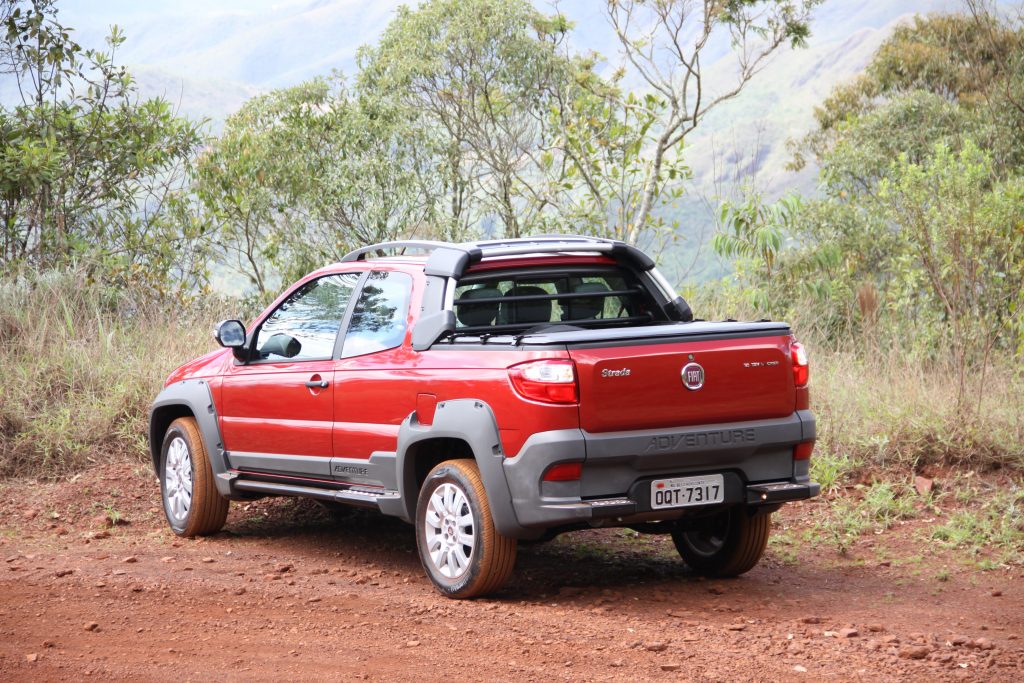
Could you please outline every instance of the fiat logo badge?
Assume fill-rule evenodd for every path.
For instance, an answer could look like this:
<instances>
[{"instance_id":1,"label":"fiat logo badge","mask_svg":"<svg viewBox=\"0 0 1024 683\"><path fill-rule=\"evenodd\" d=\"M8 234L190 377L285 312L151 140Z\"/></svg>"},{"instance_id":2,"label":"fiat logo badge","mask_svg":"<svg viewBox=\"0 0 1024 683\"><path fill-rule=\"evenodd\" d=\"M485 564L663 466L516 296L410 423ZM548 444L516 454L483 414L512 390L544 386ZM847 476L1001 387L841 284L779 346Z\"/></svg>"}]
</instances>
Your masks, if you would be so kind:
<instances>
[{"instance_id":1,"label":"fiat logo badge","mask_svg":"<svg viewBox=\"0 0 1024 683\"><path fill-rule=\"evenodd\" d=\"M704 383L705 374L704 369L701 365L695 362L690 362L683 367L681 374L683 384L688 390L695 391L701 389Z\"/></svg>"}]
</instances>

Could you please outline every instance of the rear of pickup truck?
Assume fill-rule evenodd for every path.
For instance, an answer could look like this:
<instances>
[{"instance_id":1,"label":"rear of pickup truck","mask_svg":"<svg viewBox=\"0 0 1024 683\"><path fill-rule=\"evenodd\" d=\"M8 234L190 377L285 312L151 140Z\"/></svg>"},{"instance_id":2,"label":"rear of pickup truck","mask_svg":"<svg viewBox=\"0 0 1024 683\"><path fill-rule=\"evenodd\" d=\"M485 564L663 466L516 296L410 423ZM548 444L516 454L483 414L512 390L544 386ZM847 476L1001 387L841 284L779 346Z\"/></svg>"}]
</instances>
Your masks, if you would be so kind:
<instances>
[{"instance_id":1,"label":"rear of pickup truck","mask_svg":"<svg viewBox=\"0 0 1024 683\"><path fill-rule=\"evenodd\" d=\"M424 272L449 279L434 288L441 311L426 314L413 332L413 349L425 352L420 366L458 372L462 383L437 387L438 413L444 413L445 428L432 430L449 439L466 430L483 481L497 538L534 539L576 529L610 526L671 535L682 558L695 571L708 576L736 576L756 566L767 544L771 514L786 502L811 498L820 488L809 479L809 462L815 439L815 421L808 408L808 362L787 324L778 322L694 321L689 307L657 271L652 260L624 244L552 236L525 243L485 244L478 251L431 258ZM430 428L409 423L423 439ZM429 493L437 480L428 476L424 487Z\"/></svg>"},{"instance_id":2,"label":"rear of pickup truck","mask_svg":"<svg viewBox=\"0 0 1024 683\"><path fill-rule=\"evenodd\" d=\"M755 515L774 511L780 503L816 496L819 487L808 479L808 465L815 437L815 420L807 408L808 361L802 348L782 323L716 323L694 322L615 330L577 330L524 337L523 347L565 347L577 388L580 429L533 434L516 456L503 464L519 522L526 527L572 524L645 526L705 516L732 506L742 506Z\"/></svg>"}]
</instances>

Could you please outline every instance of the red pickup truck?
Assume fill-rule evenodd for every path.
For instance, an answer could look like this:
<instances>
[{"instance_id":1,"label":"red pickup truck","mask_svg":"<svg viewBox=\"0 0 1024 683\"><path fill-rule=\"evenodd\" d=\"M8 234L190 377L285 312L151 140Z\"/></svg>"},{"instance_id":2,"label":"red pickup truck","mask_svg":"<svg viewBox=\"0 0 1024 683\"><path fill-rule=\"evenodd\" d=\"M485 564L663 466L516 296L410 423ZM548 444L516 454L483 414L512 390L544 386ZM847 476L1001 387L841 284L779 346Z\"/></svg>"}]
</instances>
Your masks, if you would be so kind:
<instances>
[{"instance_id":1,"label":"red pickup truck","mask_svg":"<svg viewBox=\"0 0 1024 683\"><path fill-rule=\"evenodd\" d=\"M518 542L589 527L628 527L644 533L670 533L682 558L696 573L730 577L750 570L761 558L770 530L770 515L784 502L815 496L820 487L809 479L808 465L815 438L815 421L808 409L808 362L786 323L694 320L687 304L672 289L646 254L622 242L566 235L467 243L397 242L368 246L301 279L247 327L235 319L219 323L214 333L222 348L173 371L150 411L150 445L168 523L179 536L213 534L224 525L229 502L278 494L369 507L414 523L421 564L439 592L460 599L497 591L512 573Z\"/></svg>"}]
</instances>

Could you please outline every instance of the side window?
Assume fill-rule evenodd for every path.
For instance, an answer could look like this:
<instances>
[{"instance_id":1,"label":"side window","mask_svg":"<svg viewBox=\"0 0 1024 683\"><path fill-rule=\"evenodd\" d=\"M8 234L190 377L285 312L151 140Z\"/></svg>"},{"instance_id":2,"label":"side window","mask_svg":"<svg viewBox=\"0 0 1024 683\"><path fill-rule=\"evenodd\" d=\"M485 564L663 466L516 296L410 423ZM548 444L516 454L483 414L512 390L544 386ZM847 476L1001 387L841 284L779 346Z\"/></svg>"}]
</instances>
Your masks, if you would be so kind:
<instances>
[{"instance_id":1,"label":"side window","mask_svg":"<svg viewBox=\"0 0 1024 683\"><path fill-rule=\"evenodd\" d=\"M405 336L412 283L411 277L404 273L381 271L372 271L368 277L358 300L345 336L342 357L350 357L383 350L400 346Z\"/></svg>"},{"instance_id":2,"label":"side window","mask_svg":"<svg viewBox=\"0 0 1024 683\"><path fill-rule=\"evenodd\" d=\"M295 291L265 320L258 333L256 344L256 360L296 361L332 358L339 328L360 275L356 272L326 276L307 283Z\"/></svg>"}]
</instances>

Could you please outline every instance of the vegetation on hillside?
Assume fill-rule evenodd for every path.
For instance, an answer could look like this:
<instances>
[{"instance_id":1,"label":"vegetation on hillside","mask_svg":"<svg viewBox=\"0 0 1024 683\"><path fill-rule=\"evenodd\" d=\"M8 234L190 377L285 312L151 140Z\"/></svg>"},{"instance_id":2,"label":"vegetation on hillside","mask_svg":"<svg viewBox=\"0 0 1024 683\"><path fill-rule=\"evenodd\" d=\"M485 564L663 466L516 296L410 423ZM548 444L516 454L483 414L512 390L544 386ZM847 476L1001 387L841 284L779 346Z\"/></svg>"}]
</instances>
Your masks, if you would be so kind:
<instances>
[{"instance_id":1,"label":"vegetation on hillside","mask_svg":"<svg viewBox=\"0 0 1024 683\"><path fill-rule=\"evenodd\" d=\"M623 68L608 76L599 56L571 50L572 24L523 0L431 0L399 12L378 43L362 49L358 74L333 74L254 97L229 119L218 138L206 136L201 122L183 120L164 100L142 100L114 55L124 36L113 28L106 52L80 47L59 20L55 0L0 0L0 76L18 85L21 102L0 109L0 368L0 475L67 473L96 459L144 454L146 406L171 368L206 348L209 322L268 301L283 284L361 244L403 237L465 238L563 231L626 239L656 253L676 235L672 205L688 187L685 140L711 108L739 93L773 52L805 41L815 0L609 0L606 11L619 39ZM785 317L813 350L813 393L822 431L814 466L820 479L838 483L867 467L918 471L929 464L981 468L1024 466L1024 376L1019 369L1024 329L1024 27L973 0L959 13L918 18L894 32L857 81L839 86L816 112L816 129L793 145L795 167L813 163L821 170L819 194L772 201L754 192L724 206L715 249L736 263L736 276L686 292L700 317ZM708 84L701 65L724 41L732 44L733 82ZM246 302L212 303L208 283L228 270L244 278Z\"/></svg>"},{"instance_id":2,"label":"vegetation on hillside","mask_svg":"<svg viewBox=\"0 0 1024 683\"><path fill-rule=\"evenodd\" d=\"M880 48L862 76L853 83L840 85L816 112L817 128L793 145L797 167L813 158L820 168L820 195L812 197L791 196L771 204L755 193L722 208L723 228L713 243L719 253L737 258L737 282L719 292L734 305L749 305L753 314L796 319L817 350L836 353L875 379L876 396L907 377L920 376L907 401L920 393L926 404L869 435L888 440L911 431L924 441L919 460L1024 464L1019 358L1024 348L1024 136L1024 25L1001 18L973 0L963 14L920 17L897 30ZM1000 387L1015 386L1018 392L1003 393Z\"/></svg>"},{"instance_id":3,"label":"vegetation on hillside","mask_svg":"<svg viewBox=\"0 0 1024 683\"><path fill-rule=\"evenodd\" d=\"M162 298L195 286L201 267L195 259L196 229L174 211L174 192L182 186L202 143L198 124L175 116L169 103L162 99L138 100L130 74L112 58L125 37L115 26L107 40L109 52L85 48L74 42L72 31L58 23L54 0L30 2L0 1L0 24L4 38L0 43L0 76L15 84L21 102L0 109L0 263L5 272L24 267L36 269L61 268L75 262L87 271L91 280L125 288L143 287Z\"/></svg>"}]
</instances>

